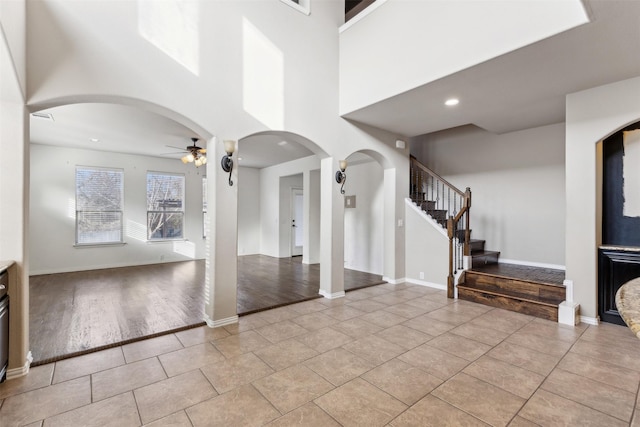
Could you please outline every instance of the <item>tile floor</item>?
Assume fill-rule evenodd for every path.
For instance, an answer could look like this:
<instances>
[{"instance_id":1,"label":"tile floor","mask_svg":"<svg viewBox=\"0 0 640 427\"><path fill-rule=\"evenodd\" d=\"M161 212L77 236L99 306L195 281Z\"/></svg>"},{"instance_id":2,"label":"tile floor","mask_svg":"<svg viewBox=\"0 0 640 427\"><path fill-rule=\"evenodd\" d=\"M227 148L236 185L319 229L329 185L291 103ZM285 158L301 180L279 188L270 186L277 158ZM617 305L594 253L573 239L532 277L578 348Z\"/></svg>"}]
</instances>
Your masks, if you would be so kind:
<instances>
[{"instance_id":1,"label":"tile floor","mask_svg":"<svg viewBox=\"0 0 640 427\"><path fill-rule=\"evenodd\" d=\"M552 322L463 301L448 300L443 291L418 286L385 284L347 293L347 297L335 300L319 299L242 317L238 324L214 329L200 327L33 368L28 376L0 384L0 426L214 426L269 426L433 426L456 425L531 426L535 425L606 426L640 425L638 390L640 382L640 341L625 327L611 325L567 327Z\"/></svg>"}]
</instances>

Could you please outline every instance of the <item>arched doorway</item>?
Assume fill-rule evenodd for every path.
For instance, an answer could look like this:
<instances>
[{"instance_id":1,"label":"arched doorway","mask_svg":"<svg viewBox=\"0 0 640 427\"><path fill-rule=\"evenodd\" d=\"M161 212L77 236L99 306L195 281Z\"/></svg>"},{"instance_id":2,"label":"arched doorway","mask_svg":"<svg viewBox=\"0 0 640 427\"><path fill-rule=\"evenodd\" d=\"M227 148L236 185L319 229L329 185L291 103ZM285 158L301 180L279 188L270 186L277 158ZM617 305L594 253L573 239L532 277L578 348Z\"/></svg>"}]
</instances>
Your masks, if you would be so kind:
<instances>
[{"instance_id":1,"label":"arched doorway","mask_svg":"<svg viewBox=\"0 0 640 427\"><path fill-rule=\"evenodd\" d=\"M43 362L202 323L204 299L191 299L188 293L204 294L204 270L205 242L203 235L202 181L207 169L180 162L182 147L192 144L195 137L203 147L211 135L184 117L153 104L131 99L109 99L106 104L101 97L95 99L82 99L83 103L68 104L61 100L47 103L47 108L32 107L30 152L31 172L31 192L29 259L30 275L39 275L32 281L31 312L31 348L36 362ZM97 171L104 177L106 171L119 176L122 207L118 213L122 237L107 244L101 241L86 245L77 238L77 214L78 168ZM182 186L177 197L170 197L173 212L165 216L181 217L177 231L158 238L148 236L149 200L149 173ZM75 272L79 285L71 289L66 284L74 310L47 307L47 291L54 291L50 278L61 272ZM138 278L146 274L163 274L167 280L160 288L140 290ZM172 312L172 304L179 307L177 288L184 292L183 297L197 305L188 304L184 317ZM107 279L107 274L95 274L96 269L127 269L125 279ZM52 346L36 341L42 335L61 345ZM132 285L118 290L111 288L114 280ZM174 286L177 273L187 282L180 287ZM63 329L64 319L55 318L56 313L67 318L69 329ZM190 260L179 269L166 267ZM152 281L160 285L157 275ZM41 299L45 307L36 305Z\"/></svg>"}]
</instances>

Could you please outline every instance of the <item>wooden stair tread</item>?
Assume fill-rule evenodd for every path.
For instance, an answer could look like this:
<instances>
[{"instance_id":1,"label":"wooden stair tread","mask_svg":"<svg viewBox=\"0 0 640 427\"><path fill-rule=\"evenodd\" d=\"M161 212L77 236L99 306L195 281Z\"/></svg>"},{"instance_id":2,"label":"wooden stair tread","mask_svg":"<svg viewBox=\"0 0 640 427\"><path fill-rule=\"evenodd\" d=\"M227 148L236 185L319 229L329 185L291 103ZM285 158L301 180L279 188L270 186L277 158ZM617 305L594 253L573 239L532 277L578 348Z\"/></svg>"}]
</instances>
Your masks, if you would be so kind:
<instances>
[{"instance_id":1,"label":"wooden stair tread","mask_svg":"<svg viewBox=\"0 0 640 427\"><path fill-rule=\"evenodd\" d=\"M476 250L478 251L473 251L471 254L471 256L476 256L480 257L483 256L487 256L491 255L491 256L495 255L499 255L500 253L499 251L481 250Z\"/></svg>"},{"instance_id":2,"label":"wooden stair tread","mask_svg":"<svg viewBox=\"0 0 640 427\"><path fill-rule=\"evenodd\" d=\"M544 297L535 297L529 294L519 292L513 289L506 289L485 285L477 286L467 286L463 284L458 284L457 287L465 290L510 298L535 304L544 305L552 307L556 307L564 300L560 298Z\"/></svg>"},{"instance_id":3,"label":"wooden stair tread","mask_svg":"<svg viewBox=\"0 0 640 427\"><path fill-rule=\"evenodd\" d=\"M467 271L468 273L494 277L509 280L514 280L565 289L563 282L565 273L560 270L544 269L539 269L535 267L530 267L523 269L524 266L511 266L505 267L504 264L498 264L479 267L475 267ZM550 273L550 277L541 277L541 274L535 274L536 270ZM531 274L537 276L531 279ZM533 274L528 273L533 272Z\"/></svg>"}]
</instances>

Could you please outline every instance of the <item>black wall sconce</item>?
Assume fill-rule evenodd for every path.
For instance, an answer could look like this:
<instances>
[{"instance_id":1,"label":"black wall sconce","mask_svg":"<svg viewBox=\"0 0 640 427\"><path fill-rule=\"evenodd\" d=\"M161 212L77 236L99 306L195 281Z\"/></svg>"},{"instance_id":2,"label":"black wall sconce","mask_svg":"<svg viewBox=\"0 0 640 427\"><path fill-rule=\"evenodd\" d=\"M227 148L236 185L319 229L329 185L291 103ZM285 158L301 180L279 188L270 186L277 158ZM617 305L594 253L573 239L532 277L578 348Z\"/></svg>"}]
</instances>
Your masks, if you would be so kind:
<instances>
[{"instance_id":1,"label":"black wall sconce","mask_svg":"<svg viewBox=\"0 0 640 427\"><path fill-rule=\"evenodd\" d=\"M233 182L231 178L232 174L233 166L233 161L232 156L235 150L236 141L232 140L224 140L224 144L226 155L223 156L221 160L221 166L224 172L230 173L228 178L229 186L233 186Z\"/></svg>"},{"instance_id":2,"label":"black wall sconce","mask_svg":"<svg viewBox=\"0 0 640 427\"><path fill-rule=\"evenodd\" d=\"M339 165L340 170L337 171L335 177L337 183L342 185L341 186L340 193L345 195L344 187L346 180L346 175L345 171L347 166L347 161L345 160L340 160Z\"/></svg>"}]
</instances>

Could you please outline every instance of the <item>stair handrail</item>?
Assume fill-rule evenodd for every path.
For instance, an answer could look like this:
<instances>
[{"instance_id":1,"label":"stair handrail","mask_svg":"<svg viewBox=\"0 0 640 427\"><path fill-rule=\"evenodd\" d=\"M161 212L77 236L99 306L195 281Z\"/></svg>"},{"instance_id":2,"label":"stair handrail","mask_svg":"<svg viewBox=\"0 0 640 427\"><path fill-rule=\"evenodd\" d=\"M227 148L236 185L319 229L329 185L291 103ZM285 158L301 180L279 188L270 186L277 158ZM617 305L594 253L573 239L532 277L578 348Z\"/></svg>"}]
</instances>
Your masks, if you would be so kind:
<instances>
[{"instance_id":1,"label":"stair handrail","mask_svg":"<svg viewBox=\"0 0 640 427\"><path fill-rule=\"evenodd\" d=\"M414 166L417 167L431 176L435 177L447 187L454 191L463 198L466 193L460 190L426 166L417 160L415 157L411 156L411 162L412 170Z\"/></svg>"},{"instance_id":2,"label":"stair handrail","mask_svg":"<svg viewBox=\"0 0 640 427\"><path fill-rule=\"evenodd\" d=\"M434 202L428 199L435 197L435 209L446 210L449 215L446 221L446 227L449 240L449 268L447 280L447 297L454 298L455 274L459 270L464 268L464 257L470 256L470 224L471 190L467 187L464 192L460 190L419 161L411 155L410 182L410 198L419 205L427 201ZM460 236L461 230L464 230L464 236ZM459 227L462 223L463 228ZM436 190L434 195L434 186ZM453 215L449 214L453 211Z\"/></svg>"}]
</instances>

